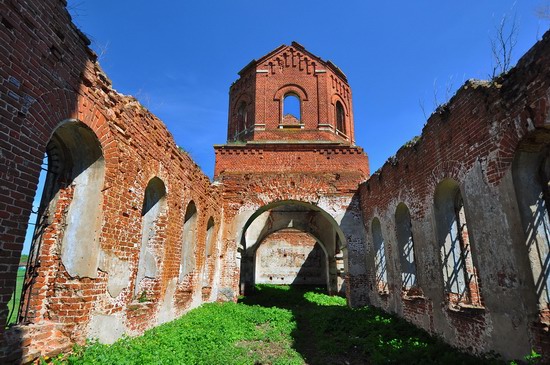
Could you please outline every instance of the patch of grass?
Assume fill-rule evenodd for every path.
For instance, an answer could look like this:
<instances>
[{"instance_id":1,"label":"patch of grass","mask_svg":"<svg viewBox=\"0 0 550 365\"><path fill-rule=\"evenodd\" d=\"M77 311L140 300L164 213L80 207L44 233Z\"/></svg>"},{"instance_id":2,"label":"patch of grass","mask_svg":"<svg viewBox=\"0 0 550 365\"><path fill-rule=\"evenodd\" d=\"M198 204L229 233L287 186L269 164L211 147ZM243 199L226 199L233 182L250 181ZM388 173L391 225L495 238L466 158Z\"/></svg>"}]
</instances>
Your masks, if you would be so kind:
<instances>
[{"instance_id":1,"label":"patch of grass","mask_svg":"<svg viewBox=\"0 0 550 365\"><path fill-rule=\"evenodd\" d=\"M295 287L260 285L254 294L240 299L239 303L212 303L201 306L179 319L155 328L136 338L124 338L110 346L93 342L82 348L75 348L74 353L57 358L50 362L59 364L280 364L503 364L497 359L480 359L458 351L434 337L402 320L372 307L353 309L347 307L344 298L324 294L322 290L308 288L300 289Z\"/></svg>"},{"instance_id":2,"label":"patch of grass","mask_svg":"<svg viewBox=\"0 0 550 365\"><path fill-rule=\"evenodd\" d=\"M345 298L335 296L328 296L320 289L287 287L268 285L257 286L256 294L241 299L242 303L286 308L292 311L297 325L293 335L295 347L303 356L307 364L477 364L504 364L496 359L482 359L460 352L424 331L397 317L388 314L374 307L366 307L354 309L347 307Z\"/></svg>"},{"instance_id":3,"label":"patch of grass","mask_svg":"<svg viewBox=\"0 0 550 365\"><path fill-rule=\"evenodd\" d=\"M255 364L302 364L303 361L299 353L292 349L292 341L291 334L296 325L289 310L274 308L253 307L233 303L211 303L194 310L181 318L148 331L142 337L132 338L124 338L109 346L94 342L61 360L57 360L53 363L84 364Z\"/></svg>"},{"instance_id":4,"label":"patch of grass","mask_svg":"<svg viewBox=\"0 0 550 365\"><path fill-rule=\"evenodd\" d=\"M20 269L17 271L16 286L15 291L12 297L8 303L8 308L9 310L7 326L8 325L16 323L19 308L21 299L22 289L24 279L26 270L24 269Z\"/></svg>"}]
</instances>

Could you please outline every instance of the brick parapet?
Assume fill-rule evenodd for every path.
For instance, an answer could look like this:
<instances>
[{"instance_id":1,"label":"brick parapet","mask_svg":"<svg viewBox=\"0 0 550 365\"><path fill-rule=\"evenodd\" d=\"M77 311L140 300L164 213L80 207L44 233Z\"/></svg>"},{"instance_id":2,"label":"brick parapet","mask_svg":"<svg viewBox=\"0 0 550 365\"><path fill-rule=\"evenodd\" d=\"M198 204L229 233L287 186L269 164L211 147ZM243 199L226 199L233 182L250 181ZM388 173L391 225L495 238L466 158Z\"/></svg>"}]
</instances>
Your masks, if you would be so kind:
<instances>
[{"instance_id":1,"label":"brick parapet","mask_svg":"<svg viewBox=\"0 0 550 365\"><path fill-rule=\"evenodd\" d=\"M358 182L364 181L369 175L369 169L368 158L361 147L349 146L339 144L321 143L249 143L245 145L215 145L216 163L214 178L218 179L223 173L248 172L293 172L314 173L323 172L344 173L352 171L359 173Z\"/></svg>"}]
</instances>

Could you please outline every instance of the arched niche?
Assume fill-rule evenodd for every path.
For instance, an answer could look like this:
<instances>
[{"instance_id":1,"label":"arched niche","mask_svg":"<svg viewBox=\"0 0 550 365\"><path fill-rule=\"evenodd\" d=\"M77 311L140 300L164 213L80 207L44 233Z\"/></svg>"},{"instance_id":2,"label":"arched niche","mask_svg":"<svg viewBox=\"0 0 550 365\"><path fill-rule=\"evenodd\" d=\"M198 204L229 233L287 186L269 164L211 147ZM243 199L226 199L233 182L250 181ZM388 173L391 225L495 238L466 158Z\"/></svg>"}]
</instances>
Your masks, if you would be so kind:
<instances>
[{"instance_id":1,"label":"arched niche","mask_svg":"<svg viewBox=\"0 0 550 365\"><path fill-rule=\"evenodd\" d=\"M442 267L444 290L447 301L451 307L456 307L464 304L468 305L481 306L481 301L477 271L474 265L473 256L472 242L468 229L467 216L462 193L457 182L452 179L444 179L436 186L434 197L434 210L436 225L437 242L440 248L440 254Z\"/></svg>"},{"instance_id":2,"label":"arched niche","mask_svg":"<svg viewBox=\"0 0 550 365\"><path fill-rule=\"evenodd\" d=\"M212 278L213 270L212 257L214 254L216 238L215 229L215 222L213 217L210 217L207 222L206 232L205 247L204 257L203 278L203 286L209 286Z\"/></svg>"},{"instance_id":3,"label":"arched niche","mask_svg":"<svg viewBox=\"0 0 550 365\"><path fill-rule=\"evenodd\" d=\"M374 218L371 224L371 228L372 240L374 249L375 257L375 279L376 285L378 292L384 294L388 292L387 269L387 265L385 243L383 235L380 221L378 218Z\"/></svg>"},{"instance_id":4,"label":"arched niche","mask_svg":"<svg viewBox=\"0 0 550 365\"><path fill-rule=\"evenodd\" d=\"M194 201L190 201L187 206L184 221L182 236L182 249L181 253L179 277L178 282L181 283L186 276L195 270L196 260L195 254L196 244L196 230L198 218L198 212Z\"/></svg>"},{"instance_id":5,"label":"arched niche","mask_svg":"<svg viewBox=\"0 0 550 365\"><path fill-rule=\"evenodd\" d=\"M99 238L101 229L103 197L101 192L103 188L105 175L105 162L100 142L94 132L85 124L76 120L65 120L54 131L46 149L47 171L32 241L23 292L21 297L20 322L32 322L34 315L29 313L29 304L34 293L33 288L41 262L41 255L50 253L44 251L44 239L54 240L59 249L55 249L51 252L59 252L59 258L70 278L97 278L100 253L100 245ZM59 226L54 226L54 222L64 222L63 232L59 231Z\"/></svg>"},{"instance_id":6,"label":"arched niche","mask_svg":"<svg viewBox=\"0 0 550 365\"><path fill-rule=\"evenodd\" d=\"M404 203L399 203L396 209L395 218L396 235L399 253L399 259L401 271L401 284L403 290L407 290L417 285L416 271L415 252L414 242L410 212L408 208Z\"/></svg>"},{"instance_id":7,"label":"arched niche","mask_svg":"<svg viewBox=\"0 0 550 365\"><path fill-rule=\"evenodd\" d=\"M516 154L512 167L514 186L523 229L525 249L529 262L533 280L534 295L538 304L538 309L548 311L550 307L550 226L549 207L550 192L549 188L550 178L550 149L548 143L542 143L537 145L523 146Z\"/></svg>"},{"instance_id":8,"label":"arched niche","mask_svg":"<svg viewBox=\"0 0 550 365\"><path fill-rule=\"evenodd\" d=\"M159 257L158 244L154 245L158 235L158 222L159 218L164 212L166 208L166 188L164 183L159 177L154 177L148 183L145 191L142 209L142 232L137 274L135 283L134 294L137 295L145 289L143 283L144 279L155 279L158 275L158 265Z\"/></svg>"}]
</instances>

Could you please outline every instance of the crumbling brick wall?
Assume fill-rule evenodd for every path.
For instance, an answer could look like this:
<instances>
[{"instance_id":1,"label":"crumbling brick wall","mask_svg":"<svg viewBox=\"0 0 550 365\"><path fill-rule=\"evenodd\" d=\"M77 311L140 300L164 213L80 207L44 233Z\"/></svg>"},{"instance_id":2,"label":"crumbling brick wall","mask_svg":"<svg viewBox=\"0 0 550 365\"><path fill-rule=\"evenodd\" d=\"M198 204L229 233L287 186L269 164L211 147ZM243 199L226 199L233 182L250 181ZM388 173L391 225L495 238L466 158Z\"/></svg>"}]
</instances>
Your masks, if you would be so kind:
<instances>
[{"instance_id":1,"label":"crumbling brick wall","mask_svg":"<svg viewBox=\"0 0 550 365\"><path fill-rule=\"evenodd\" d=\"M548 357L550 316L547 302L536 298L535 266L526 242L518 198L522 178L518 176L523 154L541 154L549 148L550 38L548 34L506 75L491 82L467 82L447 105L442 106L430 119L419 140L411 142L357 190L369 176L368 159L361 149L353 145L353 120L350 91L344 74L334 65L310 55L298 44L278 49L261 60L258 70L246 67L231 92L229 137L234 134L239 98L247 98L254 126L243 139L257 143L216 146L215 185L211 182L185 152L178 148L163 124L134 99L117 93L101 70L85 36L72 23L64 0L4 1L0 5L0 194L0 361L29 361L41 355L51 355L93 336L109 342L124 334L138 334L150 327L172 319L206 300L235 300L243 274L240 265L243 236L258 215L286 205L296 208L302 218L311 215L314 227L324 223L334 231L318 229L314 234L333 234L332 278L344 284L350 305L374 304L393 312L457 345L475 352L495 351L509 358L520 358L533 347ZM32 289L22 305L28 309L24 322L5 330L7 304L15 288L15 278L42 160L51 140L66 138L62 128L78 128L84 150L97 141L102 172L94 209L99 215L91 221L90 242L98 246L86 263L93 270L74 273L73 256L64 256L66 244L79 245L70 239L71 211L82 198L77 173L87 172L89 167L56 178L56 191L51 197L31 266L34 275L28 278ZM468 219L456 239L469 250L468 274L476 279L470 282L467 300L446 292L441 257L440 210L434 208L439 187L454 181L461 196L459 213ZM261 99L285 96L284 84L308 74L302 86L319 90L319 100L309 96L300 121L304 128L281 128L280 103L261 109ZM409 209L415 256L415 284L403 291L400 253L395 216L400 202ZM385 291L378 291L371 226L374 219L379 219L387 268ZM151 181L158 187L158 214L145 223L145 202ZM336 91L344 96L341 101L347 112L346 134L338 133L334 99L329 96ZM191 229L194 242L187 244L184 229L191 201L197 210ZM263 76L277 74L277 67L288 67L287 75L270 86ZM251 87L270 90L258 98L254 91L243 97ZM138 279L140 261L148 261L143 280ZM74 144L64 152L78 161ZM285 48L287 56L277 59L274 55ZM182 269L182 258L190 257L189 265Z\"/></svg>"},{"instance_id":2,"label":"crumbling brick wall","mask_svg":"<svg viewBox=\"0 0 550 365\"><path fill-rule=\"evenodd\" d=\"M214 297L212 290L217 272L208 276L209 283L201 275L206 268L213 273L218 267L219 248L217 243L221 219L218 207L219 192L190 157L175 144L172 136L161 122L134 99L117 93L97 63L97 57L88 47L89 41L73 24L62 0L20 2L9 0L1 3L0 60L3 66L0 72L0 179L0 227L1 243L0 288L0 331L2 338L0 357L6 361L28 361L42 354L50 354L69 349L74 342L82 342L91 334L110 342L123 333L137 334L148 328L176 317L190 308ZM101 198L98 264L93 275L70 276L61 257L61 243L68 227L67 212L75 198L75 183L70 181L60 187L39 245L35 246L39 259L33 263L35 271L31 296L22 304L30 310L25 322L6 330L7 304L14 290L16 273L43 157L48 143L60 126L69 124L80 125L97 137L104 162L104 181L99 193ZM150 244L156 255L158 274L148 282L145 293L134 294L142 234L142 210L147 183L154 177L161 179L166 189L165 208L153 225L154 239ZM191 199L197 206L196 243L187 254L195 256L194 270L179 281L183 221L186 208ZM214 249L208 259L204 252L208 220L213 220ZM122 289L111 291L114 280ZM108 335L102 332L105 326L113 330Z\"/></svg>"},{"instance_id":3,"label":"crumbling brick wall","mask_svg":"<svg viewBox=\"0 0 550 365\"><path fill-rule=\"evenodd\" d=\"M420 137L406 144L360 187L360 197L365 226L368 232L367 261L371 303L399 315L431 332L437 333L450 343L477 353L494 351L508 358L521 358L533 348L549 357L548 312L536 304L534 282L515 195L519 188L513 174L515 160L521 151L544 150L548 144L550 84L550 35L546 34L519 62L510 72L492 81L468 81L447 104L443 105L431 116ZM452 181L456 182L463 199L467 229L459 239L462 245L464 239L474 264L468 276L475 285L468 291L482 297L460 301L444 288L442 247L437 239L441 212L435 209L439 187ZM396 208L402 202L410 209L418 285L412 293L402 290L400 258L400 248L397 242ZM371 225L375 218L380 220L385 244L389 293L377 293Z\"/></svg>"}]
</instances>

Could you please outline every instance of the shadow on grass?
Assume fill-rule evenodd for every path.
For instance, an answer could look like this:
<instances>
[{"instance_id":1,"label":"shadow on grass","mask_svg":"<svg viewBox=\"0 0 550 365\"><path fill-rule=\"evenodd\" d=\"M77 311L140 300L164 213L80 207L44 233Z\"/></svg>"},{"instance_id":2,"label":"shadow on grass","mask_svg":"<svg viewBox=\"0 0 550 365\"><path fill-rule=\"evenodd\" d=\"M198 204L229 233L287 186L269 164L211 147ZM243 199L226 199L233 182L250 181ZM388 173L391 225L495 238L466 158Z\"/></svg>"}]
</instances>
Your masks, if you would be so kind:
<instances>
[{"instance_id":1,"label":"shadow on grass","mask_svg":"<svg viewBox=\"0 0 550 365\"><path fill-rule=\"evenodd\" d=\"M307 364L315 365L320 364L486 364L504 364L497 359L481 359L462 353L403 320L388 314L374 307L366 307L355 309L347 307L344 298L327 296L325 290L309 287L258 285L254 293L239 300L244 305L257 305L267 307L276 307L291 310L297 325L292 334L295 350L299 352Z\"/></svg>"}]
</instances>

